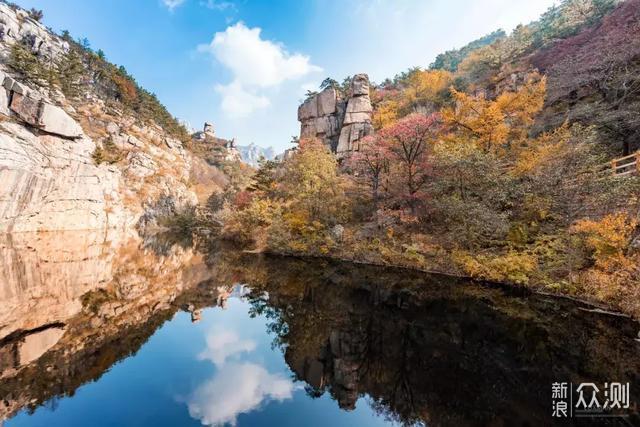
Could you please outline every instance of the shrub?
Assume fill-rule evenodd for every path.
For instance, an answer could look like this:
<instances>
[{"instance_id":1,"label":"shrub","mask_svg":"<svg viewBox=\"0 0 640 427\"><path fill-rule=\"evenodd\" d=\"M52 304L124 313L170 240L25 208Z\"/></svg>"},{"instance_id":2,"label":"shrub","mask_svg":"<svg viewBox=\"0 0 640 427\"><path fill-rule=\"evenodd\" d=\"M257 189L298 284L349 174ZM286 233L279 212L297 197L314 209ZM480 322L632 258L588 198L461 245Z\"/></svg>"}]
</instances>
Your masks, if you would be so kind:
<instances>
[{"instance_id":1,"label":"shrub","mask_svg":"<svg viewBox=\"0 0 640 427\"><path fill-rule=\"evenodd\" d=\"M124 158L124 153L114 143L110 137L103 141L102 146L97 145L92 155L94 162L99 165L104 162L111 164L116 163Z\"/></svg>"},{"instance_id":2,"label":"shrub","mask_svg":"<svg viewBox=\"0 0 640 427\"><path fill-rule=\"evenodd\" d=\"M468 274L472 277L497 282L509 282L519 284L528 284L532 274L536 271L537 265L537 258L533 255L525 253L520 253L512 251L502 255L483 255L473 256L466 252L454 252L453 257L455 262Z\"/></svg>"}]
</instances>

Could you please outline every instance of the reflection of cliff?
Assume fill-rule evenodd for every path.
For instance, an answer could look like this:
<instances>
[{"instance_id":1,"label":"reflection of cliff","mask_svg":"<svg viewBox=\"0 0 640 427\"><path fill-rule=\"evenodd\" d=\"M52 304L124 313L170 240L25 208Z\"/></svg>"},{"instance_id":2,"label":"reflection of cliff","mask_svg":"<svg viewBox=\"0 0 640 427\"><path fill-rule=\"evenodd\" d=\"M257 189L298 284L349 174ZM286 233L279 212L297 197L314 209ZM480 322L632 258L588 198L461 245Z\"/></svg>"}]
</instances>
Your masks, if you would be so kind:
<instances>
[{"instance_id":1,"label":"reflection of cliff","mask_svg":"<svg viewBox=\"0 0 640 427\"><path fill-rule=\"evenodd\" d=\"M160 241L141 242L138 238L131 237L118 242L103 234L65 232L34 235L5 236L0 245L1 267L0 288L0 397L0 421L25 406L35 407L54 397L72 394L82 384L100 377L113 363L136 352L162 323L193 299L198 307L214 305L221 299L220 291L197 285L209 279L209 271L192 249L173 245L170 250Z\"/></svg>"},{"instance_id":2,"label":"reflection of cliff","mask_svg":"<svg viewBox=\"0 0 640 427\"><path fill-rule=\"evenodd\" d=\"M639 384L640 363L635 354L636 324L595 315L590 317L570 303L531 296L525 300L496 289L483 289L474 284L454 284L447 280L385 270L328 264L315 266L300 261L264 260L253 271L254 280L265 276L254 272L269 269L268 280L254 282L253 304L255 310L268 313L276 320L269 326L284 351L287 362L298 378L308 383L308 392L315 395L329 392L343 409L353 409L359 396L369 395L378 413L406 424L425 422L431 425L543 425L549 422L551 383L557 381L594 381L602 384L614 380ZM632 401L638 401L638 390L632 391Z\"/></svg>"}]
</instances>

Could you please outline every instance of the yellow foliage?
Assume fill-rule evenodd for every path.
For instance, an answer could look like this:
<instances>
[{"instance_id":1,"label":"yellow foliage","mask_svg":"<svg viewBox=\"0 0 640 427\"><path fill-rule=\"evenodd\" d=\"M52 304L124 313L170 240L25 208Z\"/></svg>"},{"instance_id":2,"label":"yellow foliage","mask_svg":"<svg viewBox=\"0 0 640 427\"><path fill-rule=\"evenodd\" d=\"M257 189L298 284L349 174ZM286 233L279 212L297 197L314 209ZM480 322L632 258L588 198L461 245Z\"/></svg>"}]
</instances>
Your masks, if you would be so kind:
<instances>
[{"instance_id":1,"label":"yellow foliage","mask_svg":"<svg viewBox=\"0 0 640 427\"><path fill-rule=\"evenodd\" d=\"M521 143L525 139L537 113L541 110L543 105L546 85L545 79L541 78L538 82L529 82L516 92L504 92L494 101L488 100L483 96L473 96L451 88L456 107L443 109L442 116L444 121L454 132L449 138L458 141L466 141L474 143L483 149L489 151L501 152L507 148Z\"/></svg>"},{"instance_id":2,"label":"yellow foliage","mask_svg":"<svg viewBox=\"0 0 640 427\"><path fill-rule=\"evenodd\" d=\"M400 106L398 101L392 99L388 99L381 102L373 112L372 122L375 129L379 130L388 126L394 123L398 120L399 114L399 110Z\"/></svg>"},{"instance_id":3,"label":"yellow foliage","mask_svg":"<svg viewBox=\"0 0 640 427\"><path fill-rule=\"evenodd\" d=\"M267 228L272 224L273 220L281 215L281 206L277 203L268 199L256 199L250 202L245 209L231 211L227 207L226 216L224 219L225 225L223 232L226 236L242 243L254 242L255 243L265 243L263 242L257 242L260 230Z\"/></svg>"},{"instance_id":4,"label":"yellow foliage","mask_svg":"<svg viewBox=\"0 0 640 427\"><path fill-rule=\"evenodd\" d=\"M593 250L593 255L596 267L606 270L614 269L627 264L625 252L629 245L633 233L638 224L638 220L623 212L619 212L614 214L610 214L598 221L588 220L583 220L579 221L572 227L572 231L576 233L582 233L585 237L585 243L589 249Z\"/></svg>"},{"instance_id":5,"label":"yellow foliage","mask_svg":"<svg viewBox=\"0 0 640 427\"><path fill-rule=\"evenodd\" d=\"M531 174L543 167L553 164L553 161L567 155L570 149L571 130L566 124L552 132L543 134L537 138L526 142L528 146L520 146L516 151L516 160L512 169L512 173L517 176L523 176Z\"/></svg>"},{"instance_id":6,"label":"yellow foliage","mask_svg":"<svg viewBox=\"0 0 640 427\"><path fill-rule=\"evenodd\" d=\"M447 90L451 85L453 81L453 77L450 72L443 70L426 70L424 71L415 71L409 77L403 92L403 101L415 110L415 107L422 105L436 105L440 102L443 92Z\"/></svg>"},{"instance_id":7,"label":"yellow foliage","mask_svg":"<svg viewBox=\"0 0 640 427\"><path fill-rule=\"evenodd\" d=\"M453 253L453 259L464 271L464 272L472 277L497 282L510 282L518 284L528 284L531 274L536 270L538 263L537 258L533 255L524 253L510 252L504 255L490 256L482 255L474 256L466 252L458 251Z\"/></svg>"}]
</instances>

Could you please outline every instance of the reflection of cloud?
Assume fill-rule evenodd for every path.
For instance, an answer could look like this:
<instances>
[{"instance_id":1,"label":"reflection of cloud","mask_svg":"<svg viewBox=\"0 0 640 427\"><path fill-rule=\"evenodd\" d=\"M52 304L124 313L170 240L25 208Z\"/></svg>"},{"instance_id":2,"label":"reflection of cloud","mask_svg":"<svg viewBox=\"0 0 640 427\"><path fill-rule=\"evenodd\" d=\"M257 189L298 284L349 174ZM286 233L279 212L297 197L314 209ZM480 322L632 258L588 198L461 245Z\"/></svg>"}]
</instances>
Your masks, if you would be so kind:
<instances>
[{"instance_id":1,"label":"reflection of cloud","mask_svg":"<svg viewBox=\"0 0 640 427\"><path fill-rule=\"evenodd\" d=\"M206 338L207 348L198 355L199 360L209 360L219 367L224 364L227 358L238 354L255 350L256 344L253 340L241 339L235 331L224 330L220 329L212 329Z\"/></svg>"},{"instance_id":2,"label":"reflection of cloud","mask_svg":"<svg viewBox=\"0 0 640 427\"><path fill-rule=\"evenodd\" d=\"M271 400L281 401L292 398L294 386L290 380L279 375L270 374L265 368L253 363L228 363L223 366L212 379L197 388L188 400L188 407L190 416L199 419L203 425L212 426L227 424L235 425L239 414L249 412L256 409L264 402Z\"/></svg>"}]
</instances>

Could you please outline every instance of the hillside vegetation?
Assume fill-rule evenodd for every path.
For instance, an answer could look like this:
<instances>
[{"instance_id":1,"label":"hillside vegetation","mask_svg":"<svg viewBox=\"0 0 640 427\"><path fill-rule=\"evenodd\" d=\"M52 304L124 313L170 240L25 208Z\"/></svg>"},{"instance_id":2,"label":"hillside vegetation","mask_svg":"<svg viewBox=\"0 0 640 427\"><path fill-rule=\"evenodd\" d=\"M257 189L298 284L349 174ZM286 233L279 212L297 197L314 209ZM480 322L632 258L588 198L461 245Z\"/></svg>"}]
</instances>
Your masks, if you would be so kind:
<instances>
[{"instance_id":1,"label":"hillside vegetation","mask_svg":"<svg viewBox=\"0 0 640 427\"><path fill-rule=\"evenodd\" d=\"M212 210L223 226L222 235L249 248L279 253L337 257L362 262L399 265L521 285L598 301L639 317L640 313L640 240L638 227L640 179L632 174L614 175L606 162L638 149L639 44L640 0L565 0L533 23L516 28L510 36L498 31L459 50L444 53L426 70L414 68L371 89L375 134L367 137L349 158L339 163L318 140L302 139L298 151L282 163L264 162L246 189L237 188Z\"/></svg>"}]
</instances>

